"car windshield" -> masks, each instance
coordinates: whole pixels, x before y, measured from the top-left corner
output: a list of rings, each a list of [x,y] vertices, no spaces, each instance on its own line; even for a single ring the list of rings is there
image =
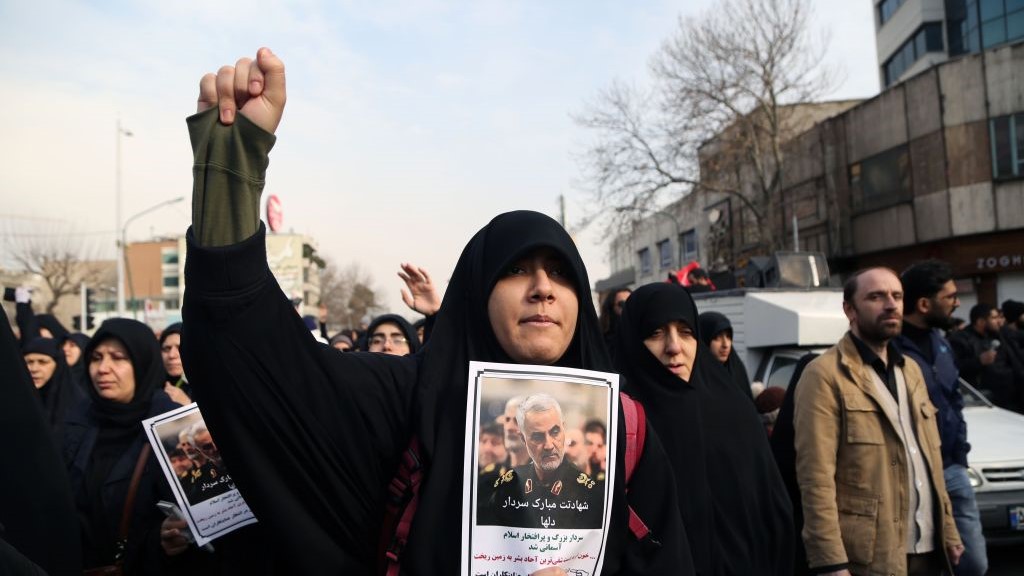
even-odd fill
[[[980,392],[965,382],[961,379],[960,391],[963,398],[965,407],[991,407],[992,403]]]

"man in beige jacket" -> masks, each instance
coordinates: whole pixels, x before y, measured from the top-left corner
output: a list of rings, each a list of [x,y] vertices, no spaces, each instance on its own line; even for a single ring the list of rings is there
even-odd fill
[[[945,488],[935,415],[919,366],[911,359],[904,359],[889,342],[900,333],[902,322],[902,288],[897,274],[886,268],[872,268],[853,274],[844,287],[844,310],[850,321],[850,330],[839,343],[809,364],[796,387],[794,415],[796,470],[805,520],[802,534],[811,571],[818,574],[911,575],[938,575],[958,562],[963,550]]]

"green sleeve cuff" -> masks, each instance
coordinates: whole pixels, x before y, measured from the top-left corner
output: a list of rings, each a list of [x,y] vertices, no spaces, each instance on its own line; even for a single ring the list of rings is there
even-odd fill
[[[265,176],[269,161],[269,153],[276,141],[276,137],[257,126],[239,113],[231,127],[219,123],[218,109],[215,107],[186,118],[194,156],[193,173],[193,228],[196,240],[200,246],[225,246],[245,240],[257,232],[260,222],[260,197],[265,184]]]

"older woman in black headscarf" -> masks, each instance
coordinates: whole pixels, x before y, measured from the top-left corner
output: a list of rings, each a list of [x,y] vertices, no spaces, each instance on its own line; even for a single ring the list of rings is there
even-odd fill
[[[140,421],[176,407],[162,391],[164,373],[155,335],[145,324],[129,319],[109,319],[102,324],[85,350],[90,379],[89,397],[69,419],[65,428],[64,453],[79,515],[83,546],[83,565],[87,568],[110,565],[123,558],[126,573],[152,573],[159,568],[159,527],[163,517],[155,505],[158,500],[170,497],[170,491],[155,459],[151,455],[140,460],[143,447],[149,445]],[[140,463],[142,472],[134,505],[127,513],[130,522],[123,557],[119,553],[122,519],[125,515],[125,503],[133,474]]]
[[[787,575],[791,572],[794,537],[791,505],[772,458],[764,430],[751,402],[730,382],[730,376],[702,343],[696,307],[685,287],[662,282],[643,286],[632,293],[623,312],[619,333],[617,365],[625,378],[624,389],[644,403],[651,423],[663,443],[675,470],[680,507],[698,572],[705,574],[755,575]]]
[[[23,345],[22,351],[32,380],[44,408],[46,419],[57,443],[62,442],[64,423],[70,412],[84,397],[84,393],[78,386],[65,360],[65,355],[56,339],[38,337],[30,340]]]
[[[741,359],[737,355],[733,346],[733,328],[730,320],[723,314],[711,311],[700,314],[698,322],[700,327],[701,341],[709,349],[712,357],[723,365],[730,374],[732,381],[745,396],[753,400],[751,385],[747,371]]]

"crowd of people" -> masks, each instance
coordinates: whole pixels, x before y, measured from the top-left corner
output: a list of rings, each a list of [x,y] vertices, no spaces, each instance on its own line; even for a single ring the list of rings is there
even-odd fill
[[[270,272],[257,208],[271,149],[286,100],[283,62],[265,48],[201,80],[198,113],[187,120],[195,153],[192,227],[188,230],[184,319],[159,333],[130,318],[110,318],[88,339],[32,312],[29,292],[17,291],[19,342],[2,326],[6,410],[39,417],[37,425],[19,423],[27,474],[45,474],[45,483],[6,477],[0,494],[45,493],[47,500],[3,505],[0,569],[11,574],[371,574],[451,574],[459,572],[463,474],[469,361],[590,369],[621,374],[623,391],[643,406],[646,442],[628,481],[621,465],[608,474],[609,451],[625,463],[627,421],[620,405],[616,437],[608,438],[609,423],[595,419],[567,428],[559,401],[543,393],[510,398],[503,413],[478,431],[478,508],[485,523],[533,527],[542,521],[500,508],[534,490],[589,503],[609,489],[611,504],[602,573],[707,575],[874,574],[984,574],[986,563],[976,504],[964,471],[969,447],[956,378],[963,375],[1006,407],[1021,410],[1023,303],[973,307],[967,327],[946,339],[958,301],[951,271],[939,261],[919,262],[901,274],[883,267],[857,271],[846,280],[843,306],[851,327],[841,341],[818,357],[805,359],[786,391],[767,389],[754,397],[745,367],[735,353],[730,318],[699,310],[690,292],[715,289],[704,273],[691,271],[692,289],[671,281],[610,292],[598,316],[590,301],[589,277],[573,241],[556,221],[532,211],[497,215],[468,241],[442,298],[424,269],[401,265],[405,304],[425,317],[418,328],[396,313],[376,317],[363,332],[347,329],[329,335],[322,318],[301,318]],[[258,521],[218,540],[214,552],[199,550],[186,539],[184,520],[164,517],[154,503],[173,499],[139,421],[197,400],[205,423],[183,430],[169,457],[190,498],[205,499],[193,487],[229,470]],[[400,533],[382,533],[396,471],[410,453],[423,477],[411,495],[416,511]],[[601,527],[603,519],[578,507],[553,521],[583,528]],[[567,574],[561,567],[544,567],[536,575]],[[773,414],[769,435],[761,414]]]

